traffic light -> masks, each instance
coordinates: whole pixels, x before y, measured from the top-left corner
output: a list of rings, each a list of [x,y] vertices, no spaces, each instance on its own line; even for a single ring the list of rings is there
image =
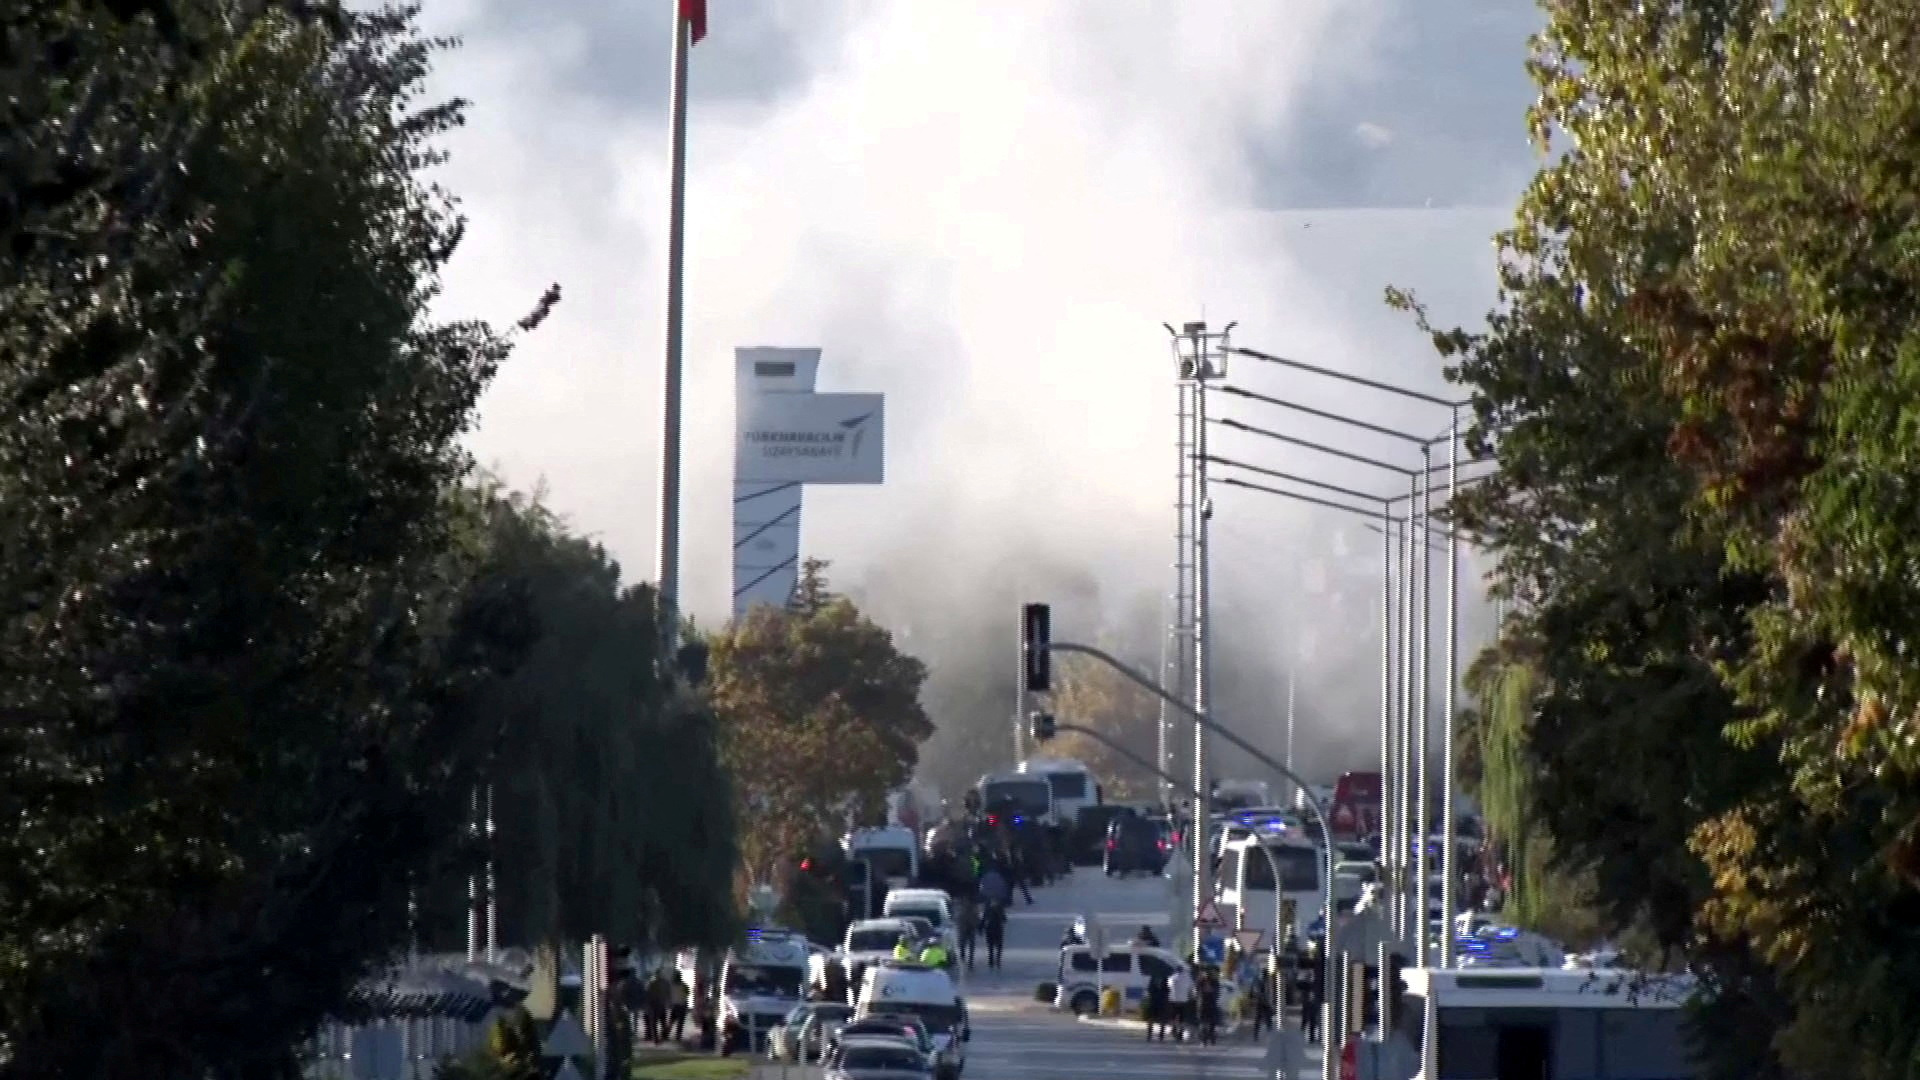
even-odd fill
[[[1023,662],[1023,684],[1025,691],[1032,693],[1045,693],[1050,691],[1050,610],[1047,604],[1026,604],[1022,612],[1021,639]]]
[[[1054,715],[1044,711],[1037,711],[1030,714],[1029,719],[1029,733],[1032,740],[1037,743],[1044,743],[1053,739],[1057,733],[1057,725]]]

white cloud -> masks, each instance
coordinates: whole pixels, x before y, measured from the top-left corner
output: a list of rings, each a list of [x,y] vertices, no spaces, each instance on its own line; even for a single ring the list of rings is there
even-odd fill
[[[1354,133],[1357,139],[1366,146],[1376,149],[1383,148],[1394,141],[1394,133],[1389,128],[1370,121],[1364,121],[1355,126]]]
[[[709,39],[694,50],[689,212],[685,572],[688,604],[708,622],[728,609],[732,347],[747,344],[824,345],[822,388],[886,391],[891,462],[886,486],[810,491],[804,546],[855,579],[926,552],[978,560],[922,578],[928,596],[963,603],[969,576],[1017,574],[1009,546],[1033,542],[1055,559],[1092,565],[1118,601],[1162,586],[1171,549],[1172,395],[1164,322],[1238,320],[1242,342],[1403,381],[1437,385],[1437,363],[1418,335],[1377,301],[1385,283],[1443,287],[1461,316],[1490,295],[1489,214],[1419,221],[1363,214],[1307,221],[1254,213],[1253,147],[1288,147],[1298,103],[1346,66],[1364,63],[1390,6],[1383,0],[1124,2],[821,3],[771,5],[804,75],[768,101],[703,99],[702,66],[725,61],[730,4],[715,4]],[[464,197],[474,227],[449,276],[449,313],[517,316],[550,279],[566,293],[551,322],[528,340],[487,398],[474,449],[523,486],[545,477],[554,505],[615,550],[631,578],[654,576],[666,174],[664,117],[655,106],[624,108],[565,85],[600,26],[570,22],[563,6],[541,32],[492,33],[485,2],[439,13],[468,43],[441,63],[441,86],[478,101],[444,180]],[[1328,518],[1238,498],[1241,522],[1276,546],[1222,572],[1255,611],[1284,607],[1279,546]],[[1242,380],[1367,412],[1374,402],[1250,369]],[[1445,420],[1383,404],[1380,416],[1438,427]],[[666,78],[647,57],[634,79]],[[915,626],[938,625],[938,609],[914,613]],[[1291,461],[1337,479],[1324,461]]]

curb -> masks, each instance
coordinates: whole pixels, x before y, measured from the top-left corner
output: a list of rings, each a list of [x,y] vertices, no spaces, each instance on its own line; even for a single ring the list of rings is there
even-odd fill
[[[1084,1016],[1075,1018],[1078,1023],[1093,1027],[1132,1032],[1144,1032],[1146,1026],[1145,1021],[1126,1017],[1092,1017]],[[1242,1019],[1220,1026],[1219,1031],[1222,1037],[1237,1035],[1248,1025]]]

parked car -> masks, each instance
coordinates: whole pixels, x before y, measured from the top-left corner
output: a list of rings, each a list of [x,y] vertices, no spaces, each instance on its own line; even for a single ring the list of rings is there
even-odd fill
[[[1108,826],[1102,860],[1104,872],[1109,876],[1120,876],[1131,873],[1160,874],[1164,869],[1171,850],[1171,843],[1162,827],[1137,815],[1124,815],[1115,818]]]
[[[769,1034],[768,1057],[774,1060],[797,1063],[815,1062],[823,1058],[833,1035],[852,1017],[852,1006],[839,1003],[822,1001],[802,1004],[789,1013],[784,1023]]]
[[[1124,804],[1109,803],[1082,807],[1069,834],[1069,860],[1076,865],[1099,865],[1103,862],[1105,842],[1112,822],[1124,816],[1140,816],[1137,808]]]

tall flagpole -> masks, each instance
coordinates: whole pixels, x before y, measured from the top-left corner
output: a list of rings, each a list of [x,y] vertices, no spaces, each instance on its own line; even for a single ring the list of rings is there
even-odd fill
[[[684,227],[686,151],[686,87],[690,27],[685,3],[674,3],[670,106],[670,172],[663,436],[659,562],[660,603],[668,618],[677,620],[680,595],[680,531]]]

